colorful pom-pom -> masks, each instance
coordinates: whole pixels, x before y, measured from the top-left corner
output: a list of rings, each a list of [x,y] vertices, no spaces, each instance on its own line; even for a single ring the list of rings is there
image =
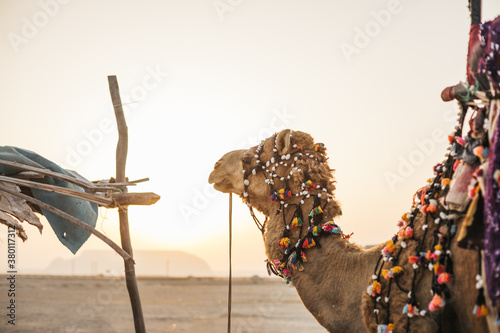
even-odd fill
[[[288,198],[292,195],[291,190],[281,189],[278,192],[278,196],[282,199],[284,200]]]
[[[403,314],[407,314],[407,316],[411,318],[411,317],[415,316],[422,315],[420,309],[419,311],[418,307],[409,303],[405,305],[402,312]],[[424,313],[425,315],[425,312]]]
[[[308,191],[311,189],[315,189],[316,188],[316,184],[315,184],[310,180],[306,181],[303,185],[303,188]]]
[[[377,333],[391,333],[394,328],[394,325],[391,323],[387,324],[381,324],[377,325]]]
[[[303,224],[303,222],[301,218],[299,217],[295,217],[292,221],[292,227],[302,226]]]
[[[309,226],[309,231],[311,232],[314,237],[316,237],[320,234],[321,230],[322,229],[318,226],[311,226],[310,228]]]
[[[291,256],[290,257],[290,263],[292,264],[292,268],[295,269],[299,269],[297,270],[302,271],[304,270],[301,258],[303,253],[302,252],[300,257],[297,256],[296,252],[293,252]],[[305,253],[304,256],[305,258]]]
[[[382,270],[382,274],[386,279],[397,278],[403,275],[403,269],[399,266],[394,266],[393,268],[389,269],[390,270],[384,269]]]
[[[452,278],[450,274],[446,272],[444,272],[438,275],[437,281],[439,284],[443,284],[452,282]]]
[[[445,301],[440,295],[436,293],[433,297],[428,307],[430,311],[438,311],[445,307],[446,302]]]
[[[393,240],[390,240],[382,250],[382,253],[384,256],[388,256],[393,253],[395,249],[395,245]]]
[[[484,317],[488,315],[489,313],[488,308],[484,304],[482,305],[475,305],[473,311],[474,316],[479,317]]]
[[[420,261],[420,257],[418,256],[409,256],[408,258],[410,263],[413,264],[418,264]]]
[[[313,208],[309,214],[309,217],[314,217],[312,216],[318,215],[322,213],[323,213],[323,211],[321,207],[322,206],[318,206],[314,208]]]
[[[281,239],[279,245],[282,247],[288,247],[291,243],[291,242],[290,238],[286,237],[285,237]]]
[[[433,268],[435,276],[436,275],[438,275],[444,272],[445,271],[445,267],[438,262],[435,264],[434,264]]]
[[[392,269],[394,277],[398,277],[402,276],[403,272],[403,268],[399,266],[394,266]]]
[[[413,236],[413,228],[409,226],[408,225],[405,229],[405,237],[408,238],[412,238]]]
[[[315,146],[314,150],[319,153],[323,155],[327,154],[326,153],[326,149],[327,150],[323,143],[319,143]]]
[[[374,281],[371,285],[368,286],[367,291],[370,296],[375,297],[380,294],[381,290],[381,285],[378,281]]]
[[[431,212],[436,212],[437,208],[437,202],[434,200],[432,200],[433,202],[423,206],[422,205],[421,212],[424,214],[433,213]]]
[[[279,261],[281,260],[275,260],[274,263],[276,267],[276,268],[281,269],[283,269],[286,265],[286,261],[284,262]]]
[[[408,218],[409,213],[408,212],[404,214],[401,216],[401,219],[405,222],[409,222],[409,216]]]
[[[333,222],[328,222],[326,223],[321,225],[321,227],[323,230],[323,231],[331,233],[340,233],[341,231],[339,227]]]
[[[303,243],[302,247],[307,249],[308,248],[314,247],[316,244],[316,243],[313,238],[309,237],[310,238],[306,238]]]

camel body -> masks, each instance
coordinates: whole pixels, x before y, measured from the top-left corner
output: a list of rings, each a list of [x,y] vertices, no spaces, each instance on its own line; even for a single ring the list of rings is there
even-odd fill
[[[208,180],[218,191],[237,194],[251,207],[256,209],[268,217],[263,234],[266,253],[270,264],[282,259],[284,251],[280,243],[283,237],[285,225],[293,218],[293,210],[284,208],[284,201],[270,202],[269,178],[259,169],[269,169],[273,166],[264,162],[283,159],[274,171],[268,170],[270,175],[277,174],[273,188],[289,187],[292,193],[303,193],[305,180],[312,179],[323,188],[322,197],[316,199],[322,201],[325,208],[322,214],[324,222],[333,221],[342,213],[333,193],[335,188],[333,177],[324,157],[317,153],[317,145],[307,133],[284,130],[255,148],[233,151],[224,155],[216,164]],[[373,313],[373,300],[366,291],[384,243],[367,250],[346,240],[343,234],[332,234],[317,238],[321,244],[305,250],[307,261],[303,263],[303,271],[291,268],[289,277],[303,303],[320,324],[330,332],[378,332]],[[411,318],[408,332],[438,332],[439,325],[445,332],[489,332],[484,318],[474,318],[472,311],[476,295],[474,286],[477,263],[477,252],[460,249],[453,242],[451,247],[455,268],[455,284],[450,288],[453,296],[442,313]],[[408,319],[406,314],[401,313],[402,304],[407,303],[406,294],[396,293],[391,299],[389,311],[395,326],[393,332],[404,332]],[[419,276],[416,297],[425,307],[431,299],[431,272],[422,269]],[[300,205],[305,215],[315,207],[314,190],[309,197],[296,195],[285,200],[288,205]],[[303,239],[304,233],[300,228],[291,228],[288,235],[292,242]],[[422,222],[417,219],[415,229],[417,234]],[[300,157],[291,163],[290,154]],[[284,184],[282,175],[289,175]],[[324,201],[328,194],[329,202]]]

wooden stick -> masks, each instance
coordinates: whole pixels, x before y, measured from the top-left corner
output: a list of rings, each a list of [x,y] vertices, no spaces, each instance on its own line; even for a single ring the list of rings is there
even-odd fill
[[[95,195],[90,193],[82,192],[62,187],[41,183],[27,180],[14,178],[5,176],[0,176],[0,181],[11,183],[18,185],[50,192],[57,193],[96,203],[103,206],[110,206],[113,204],[113,200],[111,199]]]
[[[128,184],[135,184],[143,182],[146,182],[150,180],[147,176],[146,178],[142,178],[137,180],[129,181]]]
[[[146,177],[147,178],[142,178],[138,180],[128,181],[119,183],[115,182],[99,183],[101,180],[91,182],[96,186],[105,186],[103,185],[110,186],[120,187],[125,186],[134,186],[138,183],[149,181],[150,179]]]
[[[108,76],[108,80],[111,97],[117,123],[118,131],[119,135],[116,153],[116,180],[118,183],[126,181],[125,172],[126,163],[128,148],[128,131],[122,106],[118,83],[116,76]],[[129,261],[125,261],[125,265],[126,283],[131,303],[134,318],[134,322],[136,333],[146,333],[144,318],[143,319],[142,307],[136,280],[134,264]],[[128,206],[120,206],[118,209],[119,215],[121,240],[123,249],[133,257],[133,253],[130,236],[128,218]]]
[[[161,197],[155,193],[147,192],[145,193],[118,193],[113,195],[112,197],[115,201],[117,205],[121,206],[136,205],[151,205],[157,202]]]
[[[45,203],[30,196],[23,194],[0,185],[0,191],[2,191],[21,198],[28,202],[30,202],[55,214],[65,219],[69,222],[75,224],[79,226],[85,230],[93,234],[107,244],[121,256],[123,257],[126,262],[130,262],[133,266],[133,258],[126,252],[110,239],[98,231],[94,228],[88,225],[76,218],[70,215],[65,212]]]
[[[128,186],[134,186],[137,184],[133,183],[129,183],[125,182],[127,183],[96,183],[94,184],[96,188],[97,191],[100,191],[104,189],[106,190],[108,189],[112,190],[116,190],[118,188]]]

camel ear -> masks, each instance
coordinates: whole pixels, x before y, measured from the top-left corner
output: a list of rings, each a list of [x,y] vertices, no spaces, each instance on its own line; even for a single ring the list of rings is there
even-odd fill
[[[289,129],[285,129],[287,130],[283,130],[277,134],[276,143],[276,147],[278,151],[279,154],[282,155],[288,154],[290,150],[292,145],[291,140],[291,132],[293,132]]]

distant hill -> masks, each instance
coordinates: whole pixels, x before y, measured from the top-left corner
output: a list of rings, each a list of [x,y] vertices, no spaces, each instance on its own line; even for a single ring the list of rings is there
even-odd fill
[[[212,271],[208,264],[202,259],[192,254],[180,251],[172,251],[138,250],[134,252],[134,258],[136,262],[136,274],[139,276],[171,276],[175,277],[196,276],[213,276]],[[71,259],[65,260],[60,258],[56,259],[44,270],[39,274],[56,275],[101,275],[110,276],[123,275],[124,269],[122,258],[114,252],[105,250],[87,250]]]

